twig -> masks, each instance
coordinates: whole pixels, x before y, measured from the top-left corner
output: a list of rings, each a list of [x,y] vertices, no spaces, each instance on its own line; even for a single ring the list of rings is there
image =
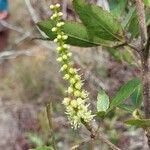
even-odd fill
[[[3,20],[0,20],[0,24],[5,27],[9,29],[13,30],[20,33],[24,34],[25,32],[23,29],[17,26],[14,26]]]
[[[31,16],[32,16],[32,18],[35,24],[36,23],[40,20],[40,19],[38,15],[36,13],[31,4],[30,0],[25,0],[25,2],[27,6]]]
[[[90,141],[90,139],[85,139],[87,140],[82,141],[78,144],[77,144],[70,149],[72,150],[76,150],[80,148],[82,146]]]
[[[144,5],[142,0],[135,0],[136,4],[136,7],[138,19],[140,28],[141,40],[141,48],[143,49],[145,46],[147,42],[147,29],[145,17],[145,12]]]
[[[105,136],[100,133],[97,134],[94,130],[94,128],[90,125],[86,123],[83,121],[82,122],[86,128],[91,134],[91,138],[94,139],[98,139],[106,144],[113,150],[122,150],[119,148],[108,140],[108,139],[104,137]]]
[[[145,12],[144,5],[142,0],[136,0],[136,6],[138,18],[140,27],[141,43],[140,54],[141,58],[142,70],[142,75],[143,91],[143,97],[145,113],[145,116],[147,119],[150,118],[150,89],[149,72],[149,64],[148,60],[149,56],[150,40],[150,30],[148,27],[148,35],[147,32],[147,28],[145,18]],[[149,149],[150,147],[150,128],[149,126],[146,130],[146,136],[147,134]],[[148,40],[147,38],[148,36]]]

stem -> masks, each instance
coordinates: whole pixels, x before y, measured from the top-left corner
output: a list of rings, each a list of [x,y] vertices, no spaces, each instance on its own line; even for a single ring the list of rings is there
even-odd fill
[[[143,98],[144,104],[145,116],[148,120],[150,117],[150,97],[149,92],[150,88],[149,75],[149,64],[148,60],[149,56],[150,42],[150,27],[148,27],[148,32],[147,29],[145,18],[145,12],[144,5],[142,0],[135,0],[136,2],[136,6],[138,19],[140,28],[141,40],[140,57],[141,55],[142,74],[143,92]],[[150,148],[150,127],[148,127],[144,130],[146,131],[146,135],[148,139],[148,144]]]
[[[144,102],[145,116],[146,118],[150,118],[150,105],[149,90],[150,90],[149,87],[150,86],[149,83],[149,73],[148,58],[147,60],[143,53],[142,51],[141,55],[142,69],[142,76],[143,90],[143,98]]]
[[[143,0],[135,0],[136,4],[136,7],[138,19],[140,28],[141,40],[141,48],[142,50],[145,46],[147,42],[147,29],[145,16],[145,12]]]
[[[56,146],[54,133],[53,130],[52,117],[52,103],[50,102],[51,103],[47,104],[46,108],[47,116],[49,124],[50,132],[52,140],[53,149],[56,150],[57,150]]]
[[[90,125],[83,121],[82,122],[86,128],[91,134],[91,138],[94,139],[98,139],[109,146],[112,150],[121,150],[121,149],[117,147],[117,146],[112,143],[106,138],[101,134],[94,131],[94,128]]]

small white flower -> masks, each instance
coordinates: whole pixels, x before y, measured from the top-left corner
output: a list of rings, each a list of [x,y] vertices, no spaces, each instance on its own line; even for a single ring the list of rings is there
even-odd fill
[[[54,26],[52,29],[52,32],[56,32],[57,30],[56,26],[55,28]]]
[[[64,77],[65,80],[68,80],[70,78],[69,74],[65,74]]]
[[[60,4],[57,3],[55,6],[56,8],[60,8]]]
[[[50,5],[50,9],[52,10],[56,7],[54,5]]]
[[[57,43],[58,41],[57,37],[56,39],[55,37],[54,42]]]
[[[58,14],[59,17],[63,16],[63,14],[64,13],[60,12]]]
[[[58,62],[62,62],[63,61],[62,57],[61,57],[57,58],[57,60]]]
[[[70,47],[66,44],[64,44],[63,47],[65,49],[69,49]]]
[[[73,56],[72,55],[72,53],[70,52],[66,55],[69,57]]]
[[[75,88],[79,90],[81,89],[82,85],[80,82],[78,82],[75,84]]]
[[[61,68],[60,70],[63,71],[67,69],[68,67],[65,63]]]
[[[62,56],[63,60],[67,60],[68,56],[67,58],[67,55],[64,55]]]
[[[75,90],[77,91],[74,91],[74,96],[76,97],[80,97],[81,96],[81,92],[79,90]]]
[[[74,108],[75,108],[79,105],[77,105],[77,101],[75,100],[71,100],[71,101],[70,105]]]
[[[62,37],[63,36],[59,35],[57,37],[58,40],[62,39]]]
[[[56,26],[58,27],[62,27],[64,24],[64,22],[59,22],[59,24],[58,22]]]
[[[69,87],[67,91],[70,95],[73,91],[73,88],[71,87]]]
[[[67,35],[63,35],[62,38],[63,40],[67,40],[68,38],[68,36]]]
[[[65,106],[69,105],[69,104],[71,100],[68,98],[64,98],[63,103]]]
[[[77,81],[73,78],[71,78],[70,81],[71,84],[73,84]]]

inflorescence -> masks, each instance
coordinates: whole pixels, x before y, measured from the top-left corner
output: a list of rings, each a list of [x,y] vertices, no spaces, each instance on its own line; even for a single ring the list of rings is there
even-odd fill
[[[67,97],[64,98],[63,103],[64,104],[66,108],[66,112],[69,118],[69,120],[75,129],[81,126],[82,122],[87,123],[91,121],[93,119],[94,115],[91,114],[91,110],[88,110],[88,108],[89,104],[86,104],[86,102],[88,98],[88,92],[83,89],[83,80],[82,82],[81,77],[78,73],[78,71],[77,69],[73,67],[73,64],[71,60],[72,53],[70,52],[69,51],[69,45],[66,44],[66,39],[67,41],[68,37],[62,30],[64,25],[64,23],[62,20],[63,13],[61,12],[60,11],[60,4],[55,4],[57,5],[51,5],[50,8],[53,12],[53,14],[51,17],[51,18],[56,24],[56,26],[52,28],[52,32],[56,33],[57,37],[58,38],[54,39],[54,42],[56,42],[58,46],[57,49],[58,56],[57,61],[60,62],[61,66],[61,67],[60,71],[63,72],[64,76],[63,78],[69,82],[69,86],[67,90]]]

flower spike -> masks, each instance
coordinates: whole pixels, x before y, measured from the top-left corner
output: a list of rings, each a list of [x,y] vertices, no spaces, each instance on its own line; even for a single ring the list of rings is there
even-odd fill
[[[56,42],[58,46],[56,50],[57,50],[58,56],[57,61],[60,62],[61,66],[61,69],[59,69],[63,72],[64,76],[63,79],[68,81],[70,85],[69,86],[67,91],[67,95],[69,96],[65,97],[62,103],[65,105],[66,109],[66,113],[68,116],[69,120],[71,123],[71,124],[75,129],[81,126],[82,122],[82,121],[86,123],[90,122],[93,118],[94,116],[88,108],[89,104],[86,104],[86,101],[88,97],[88,92],[83,89],[83,80],[82,82],[81,77],[78,73],[77,69],[74,68],[71,60],[72,53],[70,52],[69,51],[69,45],[66,44],[66,40],[68,39],[68,35],[66,35],[62,30],[63,25],[64,27],[64,23],[62,20],[63,13],[61,12],[60,11],[60,4],[55,4],[57,5],[51,5],[50,8],[52,10],[53,14],[51,18],[53,20],[56,22],[55,27],[52,28],[52,32],[55,32],[58,38],[54,39],[54,42]]]

